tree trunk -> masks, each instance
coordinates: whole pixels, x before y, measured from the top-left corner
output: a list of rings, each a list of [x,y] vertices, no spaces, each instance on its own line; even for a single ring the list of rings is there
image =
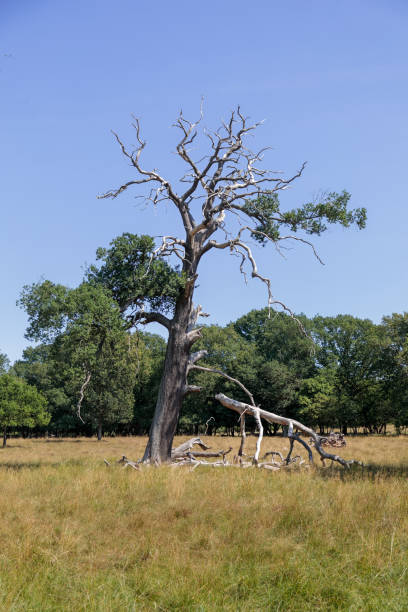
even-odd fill
[[[153,420],[150,430],[148,443],[142,461],[159,464],[171,460],[172,443],[176,430],[183,399],[188,391],[187,380],[190,353],[190,349],[193,343],[200,335],[199,330],[192,330],[196,319],[192,303],[193,286],[190,286],[179,300],[176,306],[175,314],[170,327],[163,373],[160,386]]]
[[[99,421],[97,425],[97,440],[100,441],[102,440],[102,422]]]
[[[7,441],[7,428],[5,428],[3,434],[3,448],[6,447]]]

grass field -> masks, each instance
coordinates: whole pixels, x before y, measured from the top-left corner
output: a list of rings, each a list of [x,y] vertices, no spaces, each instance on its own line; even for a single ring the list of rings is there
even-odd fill
[[[346,471],[338,467],[274,472],[252,469],[197,468],[193,473],[183,468],[147,469],[141,472],[103,464],[103,458],[116,460],[124,454],[134,459],[140,456],[147,440],[140,438],[111,438],[99,443],[94,440],[10,440],[8,448],[0,450],[0,611],[126,611],[130,610],[239,611],[275,610],[279,612],[313,610],[408,610],[408,438],[399,437],[369,437],[350,439],[343,455],[363,460],[369,466]],[[206,438],[212,448],[238,447],[239,438]],[[287,440],[269,438],[264,440],[263,451],[287,448]]]

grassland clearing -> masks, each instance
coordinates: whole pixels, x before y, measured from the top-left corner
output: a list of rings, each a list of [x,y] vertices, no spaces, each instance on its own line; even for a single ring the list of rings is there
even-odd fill
[[[141,456],[146,438],[108,438],[99,443],[90,439],[10,440],[8,448],[0,450],[0,610],[39,610],[44,611],[211,610],[408,610],[408,439],[404,437],[350,437],[343,456],[363,460],[369,466],[346,471],[341,468],[293,469],[271,473],[263,470],[201,467],[193,472],[183,468],[150,468],[139,472],[104,465],[103,458],[114,461],[124,454],[133,459]],[[239,446],[239,438],[203,438],[214,449]],[[265,438],[263,452],[288,448],[288,441],[281,438]],[[248,453],[254,448],[256,438],[248,438]],[[175,445],[187,439],[177,438]]]

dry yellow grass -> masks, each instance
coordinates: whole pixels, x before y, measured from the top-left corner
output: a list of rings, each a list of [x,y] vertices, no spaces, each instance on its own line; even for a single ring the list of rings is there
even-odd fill
[[[348,471],[334,468],[273,473],[257,470],[199,468],[193,472],[165,467],[140,472],[105,466],[102,458],[141,457],[146,438],[112,438],[99,443],[94,440],[10,440],[8,448],[0,450],[0,610],[32,611],[223,610],[300,610],[408,610],[408,439],[372,437],[350,439],[343,455],[358,458],[373,465]],[[207,438],[213,448],[238,447],[239,438]],[[265,439],[263,450],[282,450],[288,446],[287,439]],[[255,438],[249,438],[249,447],[254,448]]]

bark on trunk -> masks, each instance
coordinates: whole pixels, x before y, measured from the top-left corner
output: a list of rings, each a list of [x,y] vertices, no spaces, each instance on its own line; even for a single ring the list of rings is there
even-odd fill
[[[149,440],[144,454],[143,461],[158,464],[171,460],[172,443],[176,430],[183,399],[188,391],[187,382],[187,377],[189,365],[190,350],[193,343],[199,336],[199,332],[195,332],[190,328],[194,325],[192,299],[192,288],[190,288],[189,294],[181,298],[176,307],[176,311],[170,327],[163,373],[158,395],[154,416],[149,435]]]
[[[7,430],[5,429],[3,433],[3,445],[2,443],[3,448],[6,447],[7,441]]]
[[[97,440],[100,441],[102,440],[102,424],[100,421],[97,426]]]

